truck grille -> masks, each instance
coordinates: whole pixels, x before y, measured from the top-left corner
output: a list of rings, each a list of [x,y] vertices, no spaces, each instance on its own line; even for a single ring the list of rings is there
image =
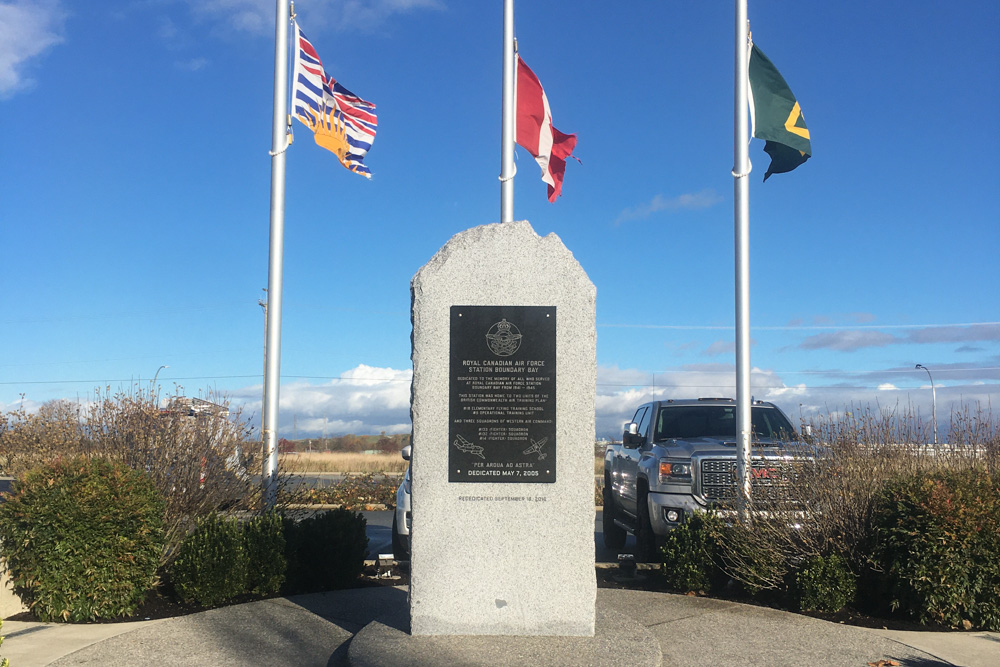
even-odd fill
[[[752,461],[751,483],[754,490],[761,490],[768,498],[786,498],[794,488],[797,476],[794,465],[784,460],[759,459]],[[737,485],[737,462],[733,459],[702,459],[700,466],[700,477],[701,495],[708,501],[727,501],[734,498]]]

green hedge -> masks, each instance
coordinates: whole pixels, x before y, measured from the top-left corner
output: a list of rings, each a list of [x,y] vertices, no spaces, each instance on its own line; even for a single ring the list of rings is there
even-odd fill
[[[169,578],[178,599],[183,602],[209,606],[224,604],[242,596],[265,597],[279,592],[285,577],[286,563],[284,554],[285,542],[281,517],[274,511],[243,521],[233,517],[227,518],[214,514],[198,520],[194,529],[182,543],[177,557],[170,567]]]
[[[279,592],[285,580],[287,564],[284,552],[286,546],[281,515],[273,511],[253,518],[243,524],[244,548],[247,556],[248,568],[246,587],[247,592],[256,596],[267,596]]]
[[[356,512],[340,509],[321,513],[297,522],[272,512],[243,521],[213,515],[198,521],[195,528],[184,541],[169,571],[169,578],[178,600],[205,606],[216,606],[243,597],[265,597],[281,591],[292,593],[322,591],[348,587],[355,583],[363,570],[367,547],[364,518]]]
[[[836,612],[854,600],[857,587],[856,578],[845,559],[836,554],[831,554],[827,557],[817,556],[809,558],[795,571],[792,596],[801,611]]]
[[[15,592],[39,620],[75,622],[132,615],[155,583],[156,571],[163,547],[163,500],[146,475],[100,458],[79,457],[66,461],[59,461],[34,469],[15,481],[6,501],[0,506],[0,550]]]
[[[875,528],[875,562],[881,565],[884,588],[891,595],[891,606],[923,623],[937,623],[957,627],[967,622],[976,627],[994,631],[1000,630],[1000,475],[979,470],[928,472],[895,480],[883,492]]]
[[[366,521],[361,514],[343,509],[336,509],[311,516],[297,523],[286,518],[284,522],[286,545],[286,556],[288,565],[286,589],[292,593],[322,591],[349,587],[356,582],[363,570],[367,550]]]
[[[183,541],[177,555],[170,568],[170,580],[177,596],[182,602],[199,604],[203,606],[216,606],[230,601],[246,592],[249,558],[244,543],[243,528],[237,519],[212,514],[197,521],[195,528]]]
[[[791,563],[776,560],[772,552],[754,548],[755,542],[747,538],[746,531],[753,529],[708,514],[696,513],[667,534],[662,551],[663,558],[662,575],[666,588],[680,592],[720,592],[729,584],[731,576],[727,571],[743,576],[746,580],[734,579],[733,583],[753,597],[806,611],[835,612],[854,600],[856,579],[846,560],[835,554],[808,558],[794,567]],[[779,579],[779,585],[772,588],[755,587],[753,581],[766,579]]]
[[[690,517],[682,524],[668,533],[662,550],[663,560],[662,572],[665,584],[669,589],[684,592],[696,591],[703,592],[720,588],[727,579],[718,566],[716,555],[718,547],[711,531],[724,528],[719,520],[698,512]]]

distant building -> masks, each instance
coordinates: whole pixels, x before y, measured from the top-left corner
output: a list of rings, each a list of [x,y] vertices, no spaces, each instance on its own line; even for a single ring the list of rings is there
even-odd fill
[[[162,409],[161,412],[168,413],[175,413],[182,416],[195,417],[207,417],[228,418],[230,414],[228,408],[199,398],[179,396],[171,398],[166,408]]]

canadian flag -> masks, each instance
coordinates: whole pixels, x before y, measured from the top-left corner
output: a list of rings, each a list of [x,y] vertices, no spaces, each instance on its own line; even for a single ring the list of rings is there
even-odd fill
[[[554,128],[548,101],[543,89],[537,77],[518,55],[517,63],[515,103],[516,109],[516,143],[531,153],[541,167],[543,181],[548,184],[548,200],[553,203],[560,196],[567,157],[570,157],[577,141],[576,134],[566,135]]]

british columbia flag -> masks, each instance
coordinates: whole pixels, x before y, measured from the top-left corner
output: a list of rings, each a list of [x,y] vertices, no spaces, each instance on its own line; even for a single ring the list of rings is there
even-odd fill
[[[302,32],[296,21],[295,26],[296,56],[294,70],[293,101],[293,115],[312,131],[317,144],[336,154],[343,166],[370,179],[372,174],[363,161],[366,154],[371,148],[377,130],[377,118],[374,105],[353,94],[325,72],[321,61],[312,44]]]

